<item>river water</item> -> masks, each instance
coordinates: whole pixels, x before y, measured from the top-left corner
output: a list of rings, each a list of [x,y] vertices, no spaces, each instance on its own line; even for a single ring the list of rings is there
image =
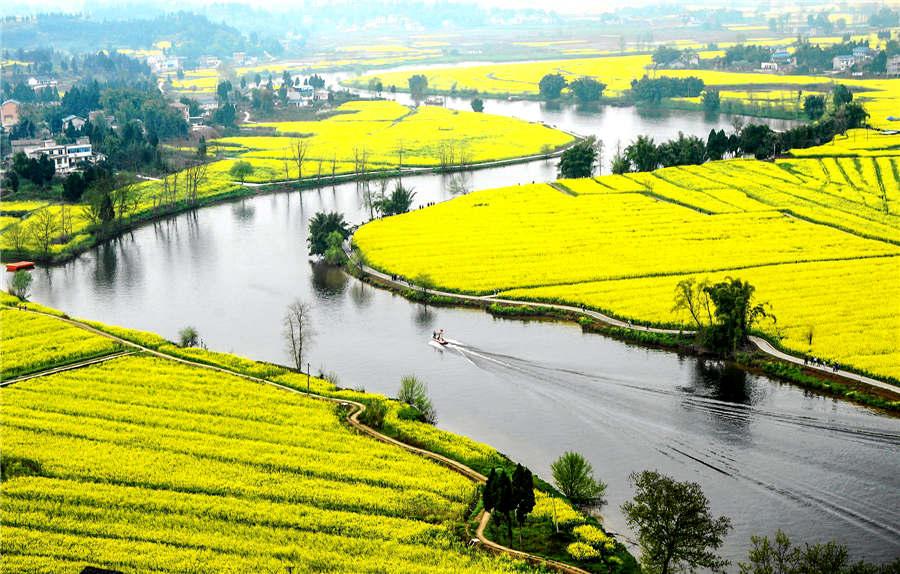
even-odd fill
[[[900,555],[899,422],[861,408],[703,360],[625,344],[601,336],[585,334],[575,325],[495,319],[481,311],[424,307],[362,283],[340,271],[309,261],[306,250],[306,222],[319,210],[339,210],[355,223],[367,218],[361,194],[353,183],[330,188],[271,194],[214,206],[144,226],[67,264],[35,271],[34,299],[78,316],[176,337],[178,329],[193,324],[209,348],[276,362],[289,360],[281,339],[281,319],[287,305],[297,298],[312,305],[315,338],[308,356],[313,369],[336,373],[342,385],[394,395],[404,374],[415,374],[427,382],[442,427],[490,444],[549,479],[551,462],[567,449],[582,452],[609,486],[604,516],[612,531],[628,532],[618,506],[631,496],[628,473],[652,468],[702,485],[715,513],[730,515],[735,526],[722,552],[733,561],[745,557],[751,534],[772,534],[777,526],[803,542],[837,539],[849,545],[855,557],[884,561]],[[705,135],[709,128],[702,116],[683,112],[646,118],[629,109],[608,108],[593,120],[620,135],[652,132],[665,139],[681,131]],[[467,173],[464,186],[475,189],[554,179],[555,163],[541,161]],[[451,176],[425,175],[403,179],[416,190],[418,204],[452,198]],[[547,111],[539,119],[584,133],[597,133],[579,122],[579,111]],[[441,327],[458,343],[440,351],[429,344],[431,332]],[[540,103],[488,102],[488,109],[505,106],[541,111]]]

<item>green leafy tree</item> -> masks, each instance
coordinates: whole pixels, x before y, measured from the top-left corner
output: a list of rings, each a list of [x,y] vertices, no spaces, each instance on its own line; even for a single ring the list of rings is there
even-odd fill
[[[187,326],[179,331],[179,345],[182,347],[196,347],[199,343],[199,334],[196,328],[192,326]]]
[[[326,262],[332,265],[343,265],[347,259],[346,253],[344,252],[343,245],[344,238],[339,231],[332,231],[326,238],[327,247],[324,254],[324,258]]]
[[[28,271],[19,269],[13,274],[8,285],[9,293],[17,297],[22,300],[26,300],[30,296],[31,286],[33,279],[32,275]]]
[[[702,93],[701,98],[703,108],[706,113],[714,113],[719,111],[721,106],[721,100],[719,91],[714,89],[707,89]]]
[[[485,485],[482,491],[482,503],[485,511],[492,512],[496,505],[496,497],[497,471],[493,467],[490,472]]]
[[[832,99],[834,107],[838,108],[843,105],[850,103],[853,99],[853,94],[847,86],[843,84],[837,84],[832,90]]]
[[[480,98],[476,97],[471,100],[471,107],[474,112],[484,112],[484,101]]]
[[[534,481],[533,476],[530,470],[518,463],[513,473],[511,484],[516,505],[515,513],[516,519],[520,526],[524,525],[528,515],[531,513],[535,506],[536,502],[534,495]]]
[[[764,304],[755,304],[753,300],[755,289],[750,283],[727,276],[724,281],[703,287],[703,291],[708,295],[714,307],[715,322],[705,330],[706,344],[721,352],[735,352],[747,339],[753,324],[762,317],[770,317],[773,321],[775,317],[767,312]]]
[[[426,76],[422,74],[416,74],[408,77],[408,86],[411,95],[417,106],[425,97],[425,95],[428,85],[428,80]]]
[[[335,212],[317,212],[309,222],[307,241],[310,255],[324,255],[328,247],[327,239],[332,232],[338,231],[344,240],[350,235],[349,226],[345,220],[343,214]]]
[[[704,568],[714,572],[723,572],[729,562],[718,556],[716,552],[722,545],[727,534],[731,529],[731,520],[726,517],[713,517],[709,508],[709,502],[698,484],[690,482],[679,482],[653,470],[630,475],[636,490],[634,499],[623,504],[622,510],[630,527],[637,532],[641,553],[642,572],[649,574],[667,574]]]
[[[567,82],[561,74],[555,73],[553,74],[547,74],[542,77],[539,83],[539,93],[544,99],[551,100],[558,99],[561,95],[562,90],[566,87]]]
[[[197,149],[197,156],[201,158],[206,158],[208,151],[208,146],[205,137],[201,135],[198,142]]]
[[[606,489],[606,484],[594,478],[592,465],[579,453],[567,451],[550,466],[555,486],[568,498],[574,502],[602,504]]]
[[[804,98],[803,105],[803,110],[805,115],[811,120],[817,120],[825,113],[825,98],[821,95],[808,95]]]
[[[658,150],[653,138],[643,135],[639,135],[636,140],[626,147],[624,153],[626,158],[633,169],[639,172],[646,172],[655,170],[659,165],[659,157]]]
[[[496,497],[494,509],[494,513],[500,515],[507,526],[508,540],[512,543],[512,538],[513,514],[517,506],[517,502],[514,496],[512,484],[510,479],[506,472],[498,472],[496,480],[495,495]]]
[[[598,102],[602,95],[607,85],[589,77],[582,77],[575,80],[569,84],[569,88],[579,102],[583,103]]]
[[[398,400],[414,408],[418,412],[420,421],[430,424],[435,424],[437,419],[436,412],[428,395],[427,385],[422,381],[413,375],[406,375],[401,380],[401,385],[397,397]]]
[[[589,177],[593,174],[597,156],[596,140],[591,136],[564,151],[561,157],[558,167],[558,176],[561,178],[580,178]]]
[[[844,574],[893,574],[900,571],[900,558],[895,559],[891,564],[878,565],[861,562],[850,562],[848,551],[846,547],[833,541],[825,543],[807,544],[801,547],[793,544],[787,534],[779,529],[772,540],[764,536],[751,536],[752,546],[748,553],[748,560],[739,564],[740,574],[811,574],[815,573]]]
[[[408,188],[403,186],[398,182],[391,194],[387,197],[381,198],[375,201],[375,207],[385,216],[395,215],[408,212],[411,207],[416,194],[412,188]]]
[[[250,162],[243,160],[239,160],[234,163],[229,170],[229,174],[239,180],[242,185],[244,184],[246,178],[253,174],[254,169],[253,166]]]

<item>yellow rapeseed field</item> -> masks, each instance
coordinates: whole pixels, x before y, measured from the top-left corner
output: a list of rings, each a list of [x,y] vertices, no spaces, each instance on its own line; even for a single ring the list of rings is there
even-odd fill
[[[373,266],[414,279],[426,273],[437,286],[456,291],[482,294],[496,292],[512,297],[581,303],[633,320],[680,325],[686,320],[671,313],[675,283],[688,276],[715,280],[731,274],[755,283],[759,297],[770,302],[779,322],[764,327],[790,349],[814,354],[880,375],[900,378],[900,347],[897,343],[900,307],[884,303],[897,300],[900,281],[900,157],[868,156],[783,159],[775,163],[746,160],[731,160],[643,173],[558,182],[561,190],[547,185],[526,185],[474,193],[431,208],[366,224],[353,238]],[[894,136],[869,136],[868,152],[891,145]],[[864,134],[852,132],[835,146],[848,151],[847,145]]]
[[[430,573],[531,572],[527,564],[466,548],[458,536],[476,492],[475,484],[455,471],[347,428],[335,404],[206,369],[155,356],[137,355],[18,383],[2,390],[0,421],[4,430],[4,478],[0,494],[4,534],[0,543],[4,572],[71,572],[90,566],[129,571],[279,572],[340,571],[378,571]],[[29,336],[66,340],[66,349],[76,352],[90,342],[117,345],[109,339],[49,317],[3,307],[0,313],[4,335],[2,376],[7,379],[21,364],[6,361],[8,341],[18,350]],[[98,325],[100,329],[166,352],[304,388],[307,379],[280,367],[204,350],[178,348],[152,334]],[[394,420],[397,435],[464,460],[497,464],[499,456],[492,448],[419,422]],[[585,521],[564,501],[536,492],[539,503],[533,515],[544,518],[551,507],[567,525]],[[356,399],[377,397],[340,390],[316,378],[315,392]],[[0,305],[19,303],[13,297],[0,292]]]
[[[409,107],[390,101],[364,101],[343,104],[336,115],[320,121],[260,123],[256,126],[274,128],[278,136],[244,136],[224,138],[215,141],[240,146],[247,151],[240,157],[255,164],[259,160],[274,160],[283,169],[285,160],[290,161],[296,138],[301,136],[309,151],[303,169],[305,177],[316,173],[321,160],[324,173],[331,175],[331,161],[337,162],[335,173],[353,172],[354,160],[365,152],[369,169],[396,169],[403,149],[403,166],[440,166],[442,150],[452,150],[455,162],[471,163],[507,159],[541,153],[546,148],[555,149],[573,141],[573,136],[545,126],[507,117],[481,113],[458,111],[432,106]],[[298,172],[295,165],[290,172],[294,178]]]
[[[537,95],[539,81],[545,74],[560,73],[570,80],[582,76],[593,77],[607,84],[606,95],[619,96],[630,87],[631,81],[649,73],[651,55],[625,55],[532,62],[433,68],[422,71],[406,71],[381,73],[377,75],[384,85],[405,89],[412,73],[424,73],[428,79],[428,88],[441,91],[471,90],[490,95]],[[749,92],[760,94],[759,100],[773,99],[772,93],[793,92],[840,83],[862,90],[858,95],[871,115],[871,123],[878,127],[890,127],[889,115],[900,115],[896,105],[900,98],[900,79],[847,79],[822,76],[786,75],[752,72],[727,72],[712,70],[661,70],[653,72],[655,76],[683,77],[694,76],[702,78],[707,86],[727,90],[729,94],[726,99],[738,99]],[[352,81],[353,85],[365,87],[374,75],[365,75]],[[712,57],[714,53],[700,52],[701,57]],[[810,94],[821,90],[812,89]]]

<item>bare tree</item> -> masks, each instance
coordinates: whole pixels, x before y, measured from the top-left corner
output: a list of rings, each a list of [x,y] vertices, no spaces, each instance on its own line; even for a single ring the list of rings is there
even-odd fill
[[[283,332],[286,348],[297,370],[303,370],[304,348],[308,348],[314,334],[311,325],[311,313],[309,305],[298,300],[294,300],[288,307],[283,320]]]
[[[35,214],[28,218],[28,234],[32,242],[41,253],[45,255],[49,255],[52,243],[59,230],[59,223],[56,214],[49,208],[45,208],[37,211]]]
[[[337,154],[333,153],[331,161],[331,168],[332,186],[335,183],[336,171],[337,162],[336,155]]]
[[[66,204],[61,204],[59,214],[60,220],[59,224],[62,240],[66,243],[71,236],[73,231],[72,210],[71,206]]]
[[[406,149],[403,140],[399,140],[397,147],[398,166],[397,170],[398,174],[398,180],[402,186],[402,181],[403,161]]]
[[[309,152],[309,144],[304,138],[297,138],[292,141],[291,148],[291,156],[297,168],[297,177],[298,181],[302,179],[303,164]]]
[[[25,222],[20,222],[10,226],[4,230],[4,236],[14,252],[18,254],[22,252],[28,239],[28,231],[25,226]]]
[[[465,142],[458,142],[457,147],[457,160],[458,164],[461,168],[465,168],[471,161],[471,158],[468,146]]]
[[[208,168],[208,163],[198,162],[186,167],[183,171],[185,177],[187,198],[189,202],[193,204],[197,203],[199,195],[199,188],[206,180]]]
[[[140,190],[136,181],[124,176],[116,177],[114,187],[110,192],[116,216],[121,221],[130,216],[137,208],[140,202]]]

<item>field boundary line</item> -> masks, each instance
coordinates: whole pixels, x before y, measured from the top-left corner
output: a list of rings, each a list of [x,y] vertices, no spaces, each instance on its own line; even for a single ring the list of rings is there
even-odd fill
[[[131,350],[123,350],[114,352],[107,354],[52,367],[10,379],[0,382],[0,388],[31,379],[46,376],[80,368],[104,362],[125,356],[134,354],[137,351]]]

